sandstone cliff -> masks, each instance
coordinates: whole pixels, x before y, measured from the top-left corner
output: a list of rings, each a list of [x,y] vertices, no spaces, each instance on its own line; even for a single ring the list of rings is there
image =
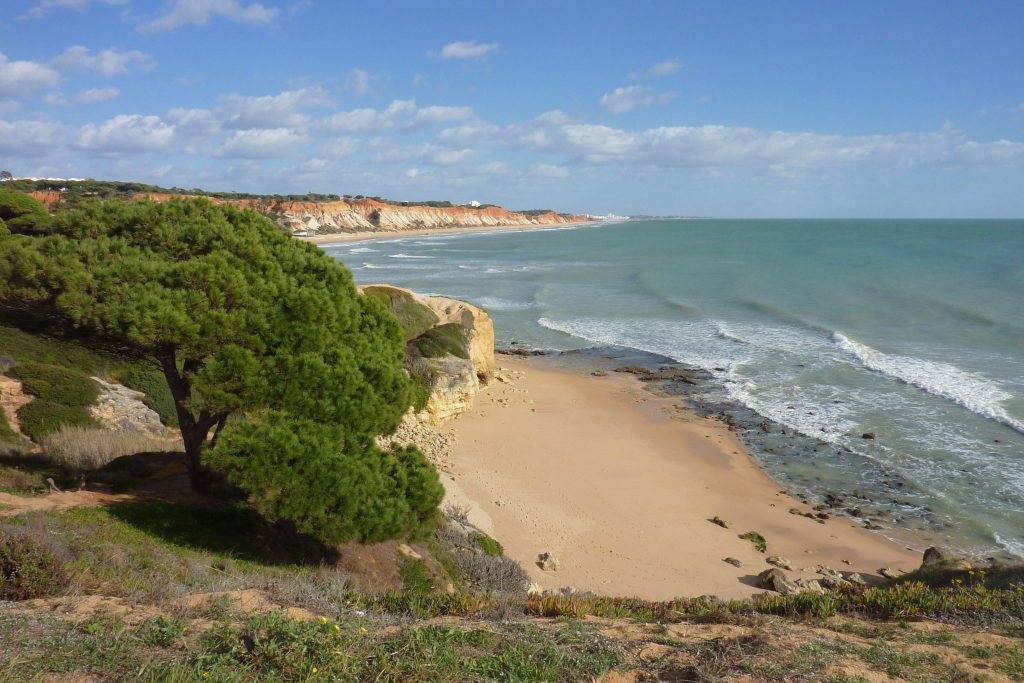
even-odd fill
[[[429,390],[429,397],[417,417],[424,421],[437,423],[468,411],[482,383],[487,381],[494,368],[494,336],[493,323],[486,311],[463,301],[437,296],[421,296],[405,289],[388,285],[365,285],[360,291],[385,303],[403,326],[407,343],[407,370]]]
[[[559,214],[552,211],[539,214],[514,212],[495,206],[476,208],[465,206],[400,205],[368,198],[321,202],[301,202],[277,200],[272,198],[227,200],[210,197],[214,203],[230,203],[243,208],[250,208],[269,217],[285,230],[315,234],[335,234],[348,232],[377,231],[383,232],[430,228],[440,228],[556,225],[589,221],[586,215]],[[52,210],[63,198],[59,191],[34,191],[29,194]],[[143,193],[133,197],[164,201],[176,195],[157,193]]]

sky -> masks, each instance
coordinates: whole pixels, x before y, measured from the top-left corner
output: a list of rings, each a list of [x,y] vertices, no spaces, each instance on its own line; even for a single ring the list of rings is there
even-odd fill
[[[940,1],[630,2],[552,0],[345,3],[329,0],[4,0],[0,20],[0,168],[17,176],[84,177],[223,191],[377,195],[400,200],[481,201],[516,209],[547,208],[571,212],[732,217],[1024,217],[1024,2]]]

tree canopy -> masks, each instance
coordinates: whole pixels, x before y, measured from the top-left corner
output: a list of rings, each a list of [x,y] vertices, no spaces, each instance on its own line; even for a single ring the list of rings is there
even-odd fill
[[[7,220],[11,235],[0,232],[0,312],[69,332],[88,343],[149,358],[163,370],[173,397],[192,473],[219,472],[249,495],[250,502],[271,519],[287,519],[328,541],[383,539],[414,529],[432,515],[442,496],[436,473],[415,448],[386,453],[373,445],[376,435],[392,433],[411,402],[411,384],[403,368],[403,337],[399,325],[380,302],[356,293],[349,271],[312,245],[293,240],[260,215],[199,199],[175,199],[165,202],[88,201],[74,209],[58,213],[42,228],[26,229]]]
[[[45,208],[41,203],[24,193],[3,187],[0,191],[0,221],[4,221],[11,231],[31,232],[46,225],[50,218]]]

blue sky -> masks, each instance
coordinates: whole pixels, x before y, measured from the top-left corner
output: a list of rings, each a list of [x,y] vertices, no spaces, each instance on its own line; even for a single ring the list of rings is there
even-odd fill
[[[6,0],[0,20],[0,167],[20,176],[91,177],[149,182],[169,186],[275,193],[319,192],[498,203],[511,208],[552,208],[565,211],[758,217],[1024,217],[1024,2],[1007,2],[400,2],[353,3],[319,0]]]

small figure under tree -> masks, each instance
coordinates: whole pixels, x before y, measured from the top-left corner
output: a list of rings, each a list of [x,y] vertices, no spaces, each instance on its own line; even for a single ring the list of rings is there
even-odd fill
[[[149,358],[162,369],[172,393],[193,481],[199,487],[215,471],[249,494],[250,502],[270,519],[290,519],[301,530],[331,542],[353,539],[375,541],[409,532],[431,520],[443,494],[435,471],[415,448],[386,453],[374,445],[375,436],[392,432],[411,402],[411,384],[403,369],[404,350],[400,326],[379,301],[357,294],[348,271],[316,247],[291,239],[261,215],[200,199],[175,199],[165,202],[90,201],[52,217],[44,227],[7,223],[11,233],[0,232],[0,312],[71,334],[86,344]]]

